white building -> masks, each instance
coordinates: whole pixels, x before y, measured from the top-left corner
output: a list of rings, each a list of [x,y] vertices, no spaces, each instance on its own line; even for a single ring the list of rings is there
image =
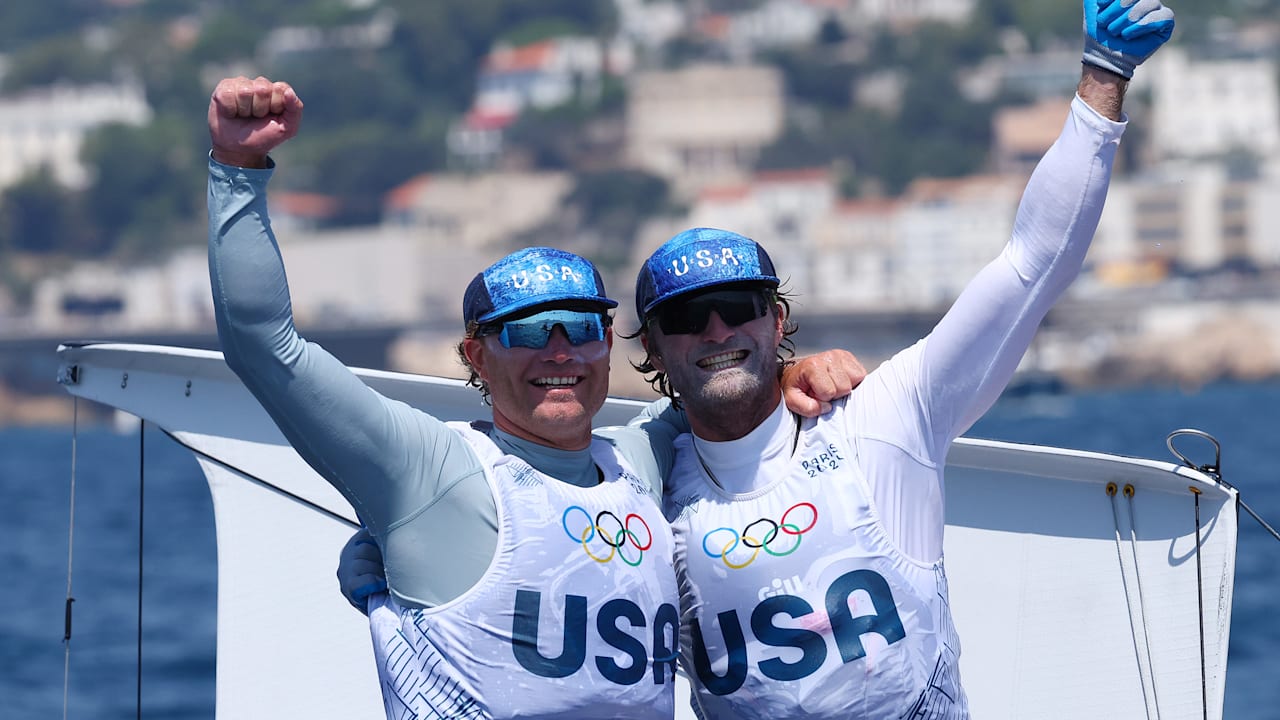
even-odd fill
[[[855,0],[848,9],[845,21],[847,26],[854,27],[871,23],[879,23],[900,26],[908,26],[927,21],[939,21],[957,24],[965,23],[970,16],[975,5],[975,0]]]
[[[631,40],[644,49],[652,50],[660,48],[685,31],[688,20],[682,4],[668,0],[614,0],[618,18],[618,36]]]
[[[630,71],[635,60],[630,42],[618,40],[604,42],[588,37],[561,37],[522,46],[500,45],[494,48],[484,60],[479,74],[477,91],[473,107],[474,111],[485,114],[518,114],[526,108],[551,108],[568,102],[579,94],[598,91],[604,75],[623,75]]]
[[[929,309],[948,305],[981,269],[998,255],[1011,236],[1016,209],[1026,181],[1021,176],[975,176],[966,178],[920,180],[913,182],[903,197],[897,230],[899,296],[905,306],[914,309]]]
[[[1280,266],[1280,239],[1274,229],[1280,220],[1280,177],[1265,176],[1247,181],[1231,178],[1219,162],[1182,162],[1168,163],[1141,177],[1118,179],[1112,183],[1090,258],[1099,265],[1125,266],[1154,261],[1191,270],[1210,270],[1226,263],[1244,260],[1262,266]]]
[[[293,233],[280,249],[288,270],[292,306],[297,324],[318,327],[410,323],[425,317],[459,318],[461,296],[477,270],[503,253],[471,253],[442,241],[425,239],[415,229],[400,227],[365,227],[313,233]],[[207,254],[203,247],[178,251],[163,264],[145,267],[110,267],[100,263],[82,263],[63,274],[42,279],[34,291],[31,330],[47,332],[83,332],[96,335],[172,331],[207,332],[214,327]]]
[[[807,289],[812,283],[814,225],[831,212],[837,200],[836,186],[831,173],[826,168],[759,172],[747,183],[735,186],[709,188],[701,193],[690,212],[689,225],[730,229],[760,242],[774,259],[783,280],[792,288]]]
[[[65,273],[44,278],[37,283],[33,293],[31,317],[32,330],[39,332],[80,332],[104,334],[157,330],[183,330],[206,329],[212,325],[212,306],[208,275],[207,250],[192,248],[175,253],[164,265],[117,267],[109,267],[100,262],[85,262],[75,265]]]
[[[722,39],[727,46],[732,57],[747,59],[760,50],[807,45],[815,40],[824,22],[831,14],[829,10],[801,0],[769,0],[763,4],[730,16],[726,33]]]
[[[1275,61],[1264,58],[1218,59],[1191,59],[1182,47],[1173,46],[1161,50],[1135,77],[1136,87],[1149,87],[1152,94],[1151,147],[1157,157],[1199,157],[1218,156],[1231,151],[1244,151],[1259,157],[1271,157],[1280,153],[1280,102]]]
[[[91,179],[79,156],[84,137],[91,130],[104,124],[119,123],[138,126],[148,123],[152,115],[141,86],[134,82],[76,87],[60,85],[28,91],[16,96],[0,97],[0,189],[7,187],[41,166],[49,167],[57,182],[74,189],[84,187]]]
[[[460,251],[480,252],[505,248],[514,237],[552,220],[560,210],[563,201],[574,187],[575,178],[567,172],[488,172],[469,174],[428,174],[411,179],[389,194],[384,208],[384,224],[410,230],[424,241]]]
[[[904,302],[898,280],[898,265],[903,261],[897,250],[897,229],[899,206],[898,200],[881,199],[850,201],[838,204],[814,226],[813,283],[804,289],[805,308],[820,311],[877,311],[899,307]]]
[[[700,64],[672,71],[641,72],[632,77],[627,113],[627,158],[632,165],[666,178],[678,194],[688,198],[707,186],[747,182],[762,148],[775,141],[785,128],[783,78],[776,68],[761,66],[737,66]]]

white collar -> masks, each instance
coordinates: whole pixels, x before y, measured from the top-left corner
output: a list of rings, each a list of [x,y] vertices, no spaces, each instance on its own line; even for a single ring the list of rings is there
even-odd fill
[[[703,468],[715,484],[730,493],[745,493],[761,487],[780,475],[774,472],[765,473],[761,471],[780,462],[785,463],[791,459],[798,441],[799,419],[787,409],[784,402],[780,401],[777,408],[763,421],[746,435],[735,440],[716,442],[693,436],[693,448]]]

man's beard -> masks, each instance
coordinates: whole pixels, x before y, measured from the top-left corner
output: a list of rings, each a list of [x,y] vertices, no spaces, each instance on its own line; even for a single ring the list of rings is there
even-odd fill
[[[683,394],[683,399],[686,404],[702,417],[712,417],[723,418],[726,414],[739,412],[751,408],[759,401],[760,395],[765,389],[763,378],[751,368],[737,367],[719,372],[693,393]]]

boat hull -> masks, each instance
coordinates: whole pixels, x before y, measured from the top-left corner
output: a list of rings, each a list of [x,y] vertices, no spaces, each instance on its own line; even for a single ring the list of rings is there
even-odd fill
[[[953,614],[963,644],[962,677],[975,718],[1221,717],[1234,580],[1237,521],[1235,491],[1206,474],[1175,464],[1071,450],[961,438],[948,456],[945,552]],[[217,353],[180,348],[102,343],[62,346],[60,377],[70,393],[142,418],[163,429],[197,456],[213,496],[218,553],[217,717],[380,717],[381,702],[366,621],[340,597],[334,576],[339,551],[357,522],[347,502],[300,459]],[[456,380],[357,369],[368,385],[446,420],[469,420],[488,415],[475,390]],[[599,425],[624,423],[643,405],[636,400],[611,399],[596,420]]]

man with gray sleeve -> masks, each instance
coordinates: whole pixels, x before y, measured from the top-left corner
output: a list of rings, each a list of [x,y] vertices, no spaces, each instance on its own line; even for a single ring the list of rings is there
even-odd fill
[[[284,268],[267,215],[265,187],[273,169],[267,153],[297,132],[303,104],[286,83],[234,78],[221,81],[210,102],[209,263],[219,335],[227,361],[307,462],[344,494],[385,551],[390,589],[370,612],[387,717],[630,717],[671,717],[678,620],[669,531],[653,499],[653,465],[637,470],[616,444],[592,436],[590,422],[607,394],[612,307],[597,271],[585,258],[551,248],[529,248],[509,255],[476,276],[465,295],[463,352],[486,383],[495,410],[492,424],[449,424],[372,391],[323,349],[302,339],[294,329]],[[490,532],[470,532],[471,515],[455,509],[487,505],[495,508]]]
[[[369,612],[387,717],[504,718],[671,717],[678,633],[670,532],[655,501],[662,474],[652,448],[670,448],[672,431],[653,441],[641,430],[619,429],[608,439],[592,436],[591,420],[607,396],[613,302],[596,268],[583,257],[552,248],[525,248],[499,260],[472,279],[462,300],[465,334],[458,351],[493,407],[492,423],[448,423],[374,392],[322,348],[301,338],[294,326],[285,270],[267,212],[266,186],[275,166],[267,154],[298,132],[304,104],[287,83],[240,77],[220,81],[209,103],[209,267],[219,337],[226,360],[301,456],[348,500],[385,553],[389,591],[373,598]]]

